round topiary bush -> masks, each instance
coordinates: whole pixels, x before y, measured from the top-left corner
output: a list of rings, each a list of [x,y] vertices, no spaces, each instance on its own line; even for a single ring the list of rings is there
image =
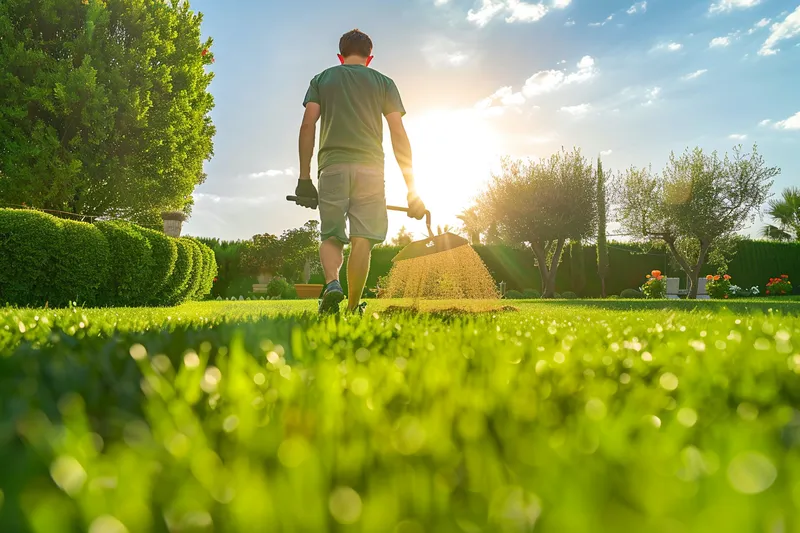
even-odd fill
[[[569,291],[562,293],[562,298],[565,299],[573,300],[578,299],[578,295],[576,293]]]
[[[55,250],[56,273],[52,285],[54,291],[49,304],[56,306],[67,306],[73,301],[82,306],[95,306],[101,303],[101,289],[108,282],[110,265],[110,250],[108,242],[103,233],[93,224],[68,220],[60,220],[61,234],[59,244]]]
[[[152,249],[150,243],[137,226],[123,221],[104,221],[96,223],[97,228],[103,233],[108,243],[110,252],[109,273],[105,286],[101,291],[102,302],[107,305],[120,306],[139,306],[146,303],[151,293],[150,284],[152,277],[153,264]]]
[[[284,292],[288,290],[289,286],[288,282],[284,279],[280,277],[275,277],[268,283],[267,288],[267,295],[272,298],[276,298],[281,296]]]
[[[634,289],[626,289],[621,292],[620,297],[623,299],[644,299],[645,297],[643,293],[638,290]]]
[[[53,282],[56,271],[56,263],[54,256],[61,236],[59,219],[37,211],[9,209],[0,209],[0,305],[5,303],[21,306],[43,306],[53,293]]]
[[[534,289],[526,289],[522,292],[524,299],[540,299],[541,297],[541,292]]]
[[[158,303],[161,290],[167,282],[174,271],[178,255],[177,246],[174,239],[169,237],[163,233],[153,230],[145,228],[138,228],[139,232],[147,239],[151,247],[152,253],[152,262],[149,292],[147,299],[148,303]]]
[[[175,267],[170,277],[154,299],[154,303],[161,305],[177,305],[182,303],[192,276],[193,259],[192,246],[185,239],[175,239],[177,254],[177,258],[175,263]]]
[[[218,272],[218,268],[214,251],[208,246],[198,241],[203,257],[203,271],[200,286],[198,291],[195,295],[195,299],[203,299],[211,294],[214,284],[214,280],[217,276]]]
[[[291,285],[287,285],[287,289],[280,295],[281,299],[286,300],[297,300],[298,296],[295,286]]]
[[[556,299],[562,299],[562,294],[555,292],[553,298]]]
[[[524,299],[523,293],[520,292],[515,290],[511,290],[507,291],[504,297],[506,299]]]

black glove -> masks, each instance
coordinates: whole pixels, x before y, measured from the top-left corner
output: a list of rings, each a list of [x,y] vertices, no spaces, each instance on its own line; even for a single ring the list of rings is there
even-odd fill
[[[297,204],[312,209],[316,209],[318,206],[318,192],[311,179],[299,179],[295,193],[297,197]]]
[[[415,191],[413,191],[408,193],[407,199],[409,208],[408,213],[408,218],[413,218],[417,220],[422,220],[425,216],[427,210],[425,205],[421,199]]]

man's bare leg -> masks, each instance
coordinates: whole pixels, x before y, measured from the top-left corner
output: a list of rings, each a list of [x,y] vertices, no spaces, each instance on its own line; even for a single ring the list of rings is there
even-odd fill
[[[370,264],[372,245],[371,241],[365,238],[353,237],[351,240],[351,247],[347,270],[348,288],[349,295],[348,300],[348,307],[350,311],[354,311],[359,305],[370,269]]]
[[[339,275],[343,262],[343,245],[335,236],[323,241],[320,247],[320,258],[324,273],[326,284],[339,279]]]

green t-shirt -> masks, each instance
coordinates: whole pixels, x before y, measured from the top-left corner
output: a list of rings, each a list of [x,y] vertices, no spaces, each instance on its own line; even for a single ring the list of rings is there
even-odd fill
[[[313,102],[321,105],[321,126],[318,165],[320,171],[330,165],[342,163],[358,163],[384,166],[383,137],[383,116],[395,112],[405,113],[399,92],[394,82],[383,74],[362,65],[342,65],[327,69],[312,79],[303,104]]]

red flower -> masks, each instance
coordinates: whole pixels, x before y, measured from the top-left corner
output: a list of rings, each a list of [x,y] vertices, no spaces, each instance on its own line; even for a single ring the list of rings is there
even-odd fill
[[[728,293],[727,295],[726,293],[724,296],[725,299],[728,299],[729,297]]]
[[[709,281],[713,281],[713,275],[708,275],[707,274],[706,279]]]
[[[208,49],[203,49],[201,53],[201,54],[204,58],[208,53],[209,52]]]
[[[720,276],[718,275],[717,275],[713,277],[714,281],[718,281],[720,280]]]
[[[726,281],[731,279],[731,276],[726,274],[723,276]]]
[[[785,274],[780,276],[782,277],[780,278],[787,279],[788,279],[789,276]]]
[[[651,274],[653,277],[658,278],[662,275],[662,272],[658,270],[653,270]]]
[[[770,294],[770,290],[766,290],[766,294],[769,295]]]

